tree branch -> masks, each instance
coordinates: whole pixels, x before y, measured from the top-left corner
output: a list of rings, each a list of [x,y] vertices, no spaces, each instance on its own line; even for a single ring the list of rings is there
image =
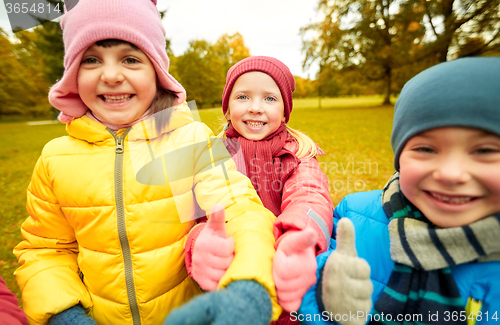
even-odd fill
[[[490,6],[490,5],[487,0],[484,3],[483,1],[483,6],[474,11],[469,17],[464,17],[463,19],[455,21],[458,26],[457,28],[471,20],[487,10]]]
[[[438,37],[438,34],[432,21],[432,19],[430,11],[426,0],[423,0],[427,15],[428,16],[431,27],[435,36]]]
[[[497,30],[493,36],[485,45],[473,52],[467,54],[466,56],[475,56],[481,53],[497,38],[500,34],[500,30]]]

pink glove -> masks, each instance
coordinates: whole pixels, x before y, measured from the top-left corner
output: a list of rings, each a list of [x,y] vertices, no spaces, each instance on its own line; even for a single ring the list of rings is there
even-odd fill
[[[220,280],[230,265],[234,257],[234,241],[232,237],[227,238],[225,226],[225,212],[224,207],[220,204],[215,204],[212,209],[210,217],[206,225],[199,235],[194,244],[192,259],[192,274],[194,279],[200,286],[203,290],[215,290]]]
[[[316,279],[317,264],[315,256],[315,248],[318,238],[316,233],[311,227],[291,234],[282,240],[277,249],[273,262],[273,277],[276,285],[278,301],[281,307],[287,311],[296,311],[300,306],[303,296],[312,285],[316,283]]]

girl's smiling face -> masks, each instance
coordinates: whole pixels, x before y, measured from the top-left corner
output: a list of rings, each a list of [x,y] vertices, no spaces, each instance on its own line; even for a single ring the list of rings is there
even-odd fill
[[[78,73],[78,91],[82,100],[97,117],[105,122],[118,125],[131,123],[141,117],[150,106],[156,94],[156,73],[153,65],[145,53],[126,42],[108,47],[104,47],[93,44],[84,52]]]
[[[400,156],[400,186],[403,193],[431,222],[440,227],[456,227],[466,225],[500,211],[500,137],[478,129],[455,127],[445,127],[426,131],[411,138],[406,144]]]
[[[241,75],[235,82],[230,95],[228,105],[228,110],[226,117],[231,123],[238,133],[247,139],[252,140],[261,140],[278,129],[281,123],[285,121],[284,110],[284,102],[279,88],[273,78],[262,72],[253,71]]]

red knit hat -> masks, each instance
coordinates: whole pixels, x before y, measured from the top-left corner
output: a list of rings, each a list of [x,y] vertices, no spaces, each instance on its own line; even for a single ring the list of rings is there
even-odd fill
[[[253,56],[240,61],[230,68],[227,74],[225,87],[223,92],[222,105],[223,113],[226,114],[228,107],[229,98],[236,80],[242,75],[248,72],[257,71],[265,73],[273,78],[280,90],[284,103],[285,122],[288,122],[293,106],[293,98],[292,94],[295,89],[295,80],[292,74],[286,65],[280,61],[274,58],[265,56]]]

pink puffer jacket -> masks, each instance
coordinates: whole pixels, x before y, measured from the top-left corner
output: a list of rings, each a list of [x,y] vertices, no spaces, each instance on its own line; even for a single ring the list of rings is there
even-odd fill
[[[302,158],[296,170],[287,180],[283,186],[281,209],[281,213],[275,220],[273,230],[276,241],[275,248],[277,248],[281,240],[292,233],[310,227],[318,233],[318,241],[316,247],[316,255],[326,251],[329,246],[333,225],[333,213],[334,207],[330,196],[327,176],[321,169],[316,158]],[[194,244],[198,236],[205,225],[205,220],[191,230],[185,245],[185,262],[188,273],[192,278],[192,256]],[[293,321],[288,312],[283,311],[278,320],[273,322],[269,325],[293,325],[300,323]],[[290,136],[283,147],[295,153],[298,149],[298,143]],[[238,159],[244,159],[240,152],[232,157],[238,167]],[[321,155],[325,155],[319,147]],[[243,173],[247,172],[238,170]]]
[[[19,325],[27,325],[27,320],[26,316],[24,312],[18,305],[18,301],[16,297],[7,287],[3,279],[0,276],[0,324]]]
[[[291,175],[285,183],[282,194],[281,214],[277,218],[274,223],[274,233],[276,240],[275,248],[283,239],[294,231],[302,230],[309,226],[316,230],[318,237],[318,242],[316,248],[316,254],[326,251],[328,248],[333,226],[333,213],[334,207],[330,196],[327,176],[321,169],[319,164],[316,158],[302,158],[297,170]],[[285,148],[293,152],[297,152],[298,144],[290,137],[285,144]]]
[[[316,230],[318,237],[318,242],[316,248],[316,254],[324,252],[328,248],[333,226],[333,213],[334,207],[330,196],[327,176],[322,171],[316,158],[302,158],[297,170],[290,176],[283,186],[281,210],[282,212],[276,219],[274,223],[274,233],[277,247],[281,240],[294,231],[298,231],[304,229],[309,226]],[[204,226],[203,221],[200,224],[193,228],[188,237],[185,247],[186,252],[185,259],[188,272],[191,277],[193,244]],[[289,137],[284,147],[292,152],[297,152],[298,148],[298,144],[293,138]],[[238,154],[232,157],[234,160],[243,159],[242,155]],[[321,155],[325,154],[320,149]],[[236,166],[241,166],[237,162]]]
[[[277,218],[274,223],[274,233],[276,240],[275,248],[277,248],[280,242],[287,236],[296,231],[302,230],[309,226],[316,230],[318,237],[318,241],[316,247],[316,255],[320,254],[328,249],[333,226],[333,213],[334,207],[330,197],[327,176],[322,171],[316,158],[302,158],[297,170],[291,175],[285,183],[282,194],[281,214]],[[296,321],[293,321],[288,312],[283,311],[278,320],[270,324],[273,325],[291,325],[300,324]],[[298,148],[298,144],[294,140],[289,138],[285,144],[285,148],[293,152],[297,152]],[[324,154],[320,148],[320,153]]]

